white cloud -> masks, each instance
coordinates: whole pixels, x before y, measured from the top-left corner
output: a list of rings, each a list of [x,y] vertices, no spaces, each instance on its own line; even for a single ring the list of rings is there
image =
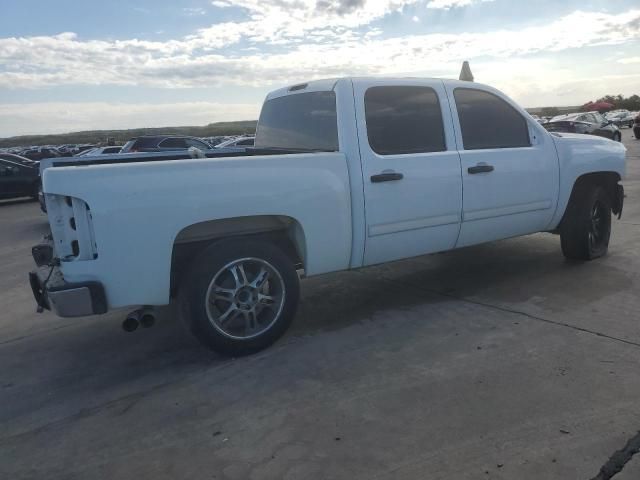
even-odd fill
[[[133,40],[106,41],[100,40],[81,41],[73,32],[50,36],[0,39],[0,88],[37,88],[55,85],[140,85],[177,88],[223,85],[250,85],[261,86],[294,82],[311,78],[357,74],[457,74],[461,60],[510,59],[532,54],[555,52],[569,49],[602,45],[615,45],[636,40],[640,35],[640,9],[617,14],[578,11],[550,23],[518,30],[502,30],[484,33],[427,34],[382,38],[379,29],[363,33],[346,27],[327,28],[326,24],[312,28],[307,25],[285,35],[274,25],[260,31],[248,29],[245,22],[220,24],[183,39],[160,42]],[[240,53],[229,53],[228,46],[245,39],[253,48],[279,39],[285,43],[276,52],[246,48]],[[334,4],[329,11],[348,11],[347,6]],[[245,5],[257,5],[257,0],[238,0]],[[382,11],[397,4],[386,1]],[[293,41],[297,35],[305,41]]]
[[[227,104],[211,102],[192,102],[159,104],[153,103],[121,103],[93,102],[79,103],[46,102],[26,104],[0,104],[0,132],[5,136],[40,133],[56,133],[86,130],[176,126],[181,125],[205,125],[211,122],[258,119],[260,104]]]
[[[622,58],[618,60],[618,63],[625,64],[633,64],[640,63],[640,56],[635,56],[637,57],[630,57]]]
[[[495,1],[493,0],[433,0],[427,4],[427,8],[436,9],[443,9],[447,10],[452,8],[456,8],[468,6],[475,3],[481,3]]]

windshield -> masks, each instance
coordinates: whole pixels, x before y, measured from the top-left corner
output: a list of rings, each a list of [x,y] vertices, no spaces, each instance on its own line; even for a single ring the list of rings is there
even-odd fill
[[[263,106],[256,133],[255,146],[259,148],[273,148],[312,151],[335,151],[339,150],[338,141],[337,122],[335,93],[331,91],[323,91],[290,95],[268,100]]]

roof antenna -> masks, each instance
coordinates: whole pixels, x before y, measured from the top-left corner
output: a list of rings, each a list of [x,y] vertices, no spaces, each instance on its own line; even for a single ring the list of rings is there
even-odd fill
[[[464,81],[468,81],[472,82],[474,81],[474,77],[471,71],[468,61],[464,61],[462,67],[460,74],[459,80]]]

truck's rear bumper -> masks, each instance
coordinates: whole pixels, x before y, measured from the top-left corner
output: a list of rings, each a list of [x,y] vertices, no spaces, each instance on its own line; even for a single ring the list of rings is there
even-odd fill
[[[43,266],[29,273],[29,280],[37,305],[43,309],[52,310],[60,317],[78,317],[106,313],[107,305],[103,286],[98,282],[91,282],[69,283],[65,281],[58,267]]]

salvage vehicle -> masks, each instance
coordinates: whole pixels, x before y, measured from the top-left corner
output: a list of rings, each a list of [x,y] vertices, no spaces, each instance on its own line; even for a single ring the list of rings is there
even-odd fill
[[[571,260],[592,260],[608,253],[612,214],[622,215],[624,193],[620,182],[625,173],[625,146],[596,136],[548,132],[513,101],[494,88],[473,82],[433,79],[345,78],[304,83],[277,90],[267,96],[259,119],[254,147],[240,154],[207,152],[206,158],[185,158],[161,161],[122,156],[69,163],[56,161],[42,173],[51,235],[32,250],[38,268],[29,277],[39,309],[52,309],[62,318],[98,314],[122,307],[138,308],[125,321],[133,329],[138,319],[152,320],[153,308],[177,301],[183,318],[201,343],[225,355],[245,355],[264,349],[282,336],[294,318],[300,295],[299,278],[352,269],[539,232],[559,233],[562,252]]]
[[[607,120],[603,115],[598,112],[585,112],[556,117],[549,122],[545,123],[544,126],[549,132],[562,132],[586,134],[595,135],[605,137],[616,141],[621,142],[621,133],[618,127],[611,120]]]

